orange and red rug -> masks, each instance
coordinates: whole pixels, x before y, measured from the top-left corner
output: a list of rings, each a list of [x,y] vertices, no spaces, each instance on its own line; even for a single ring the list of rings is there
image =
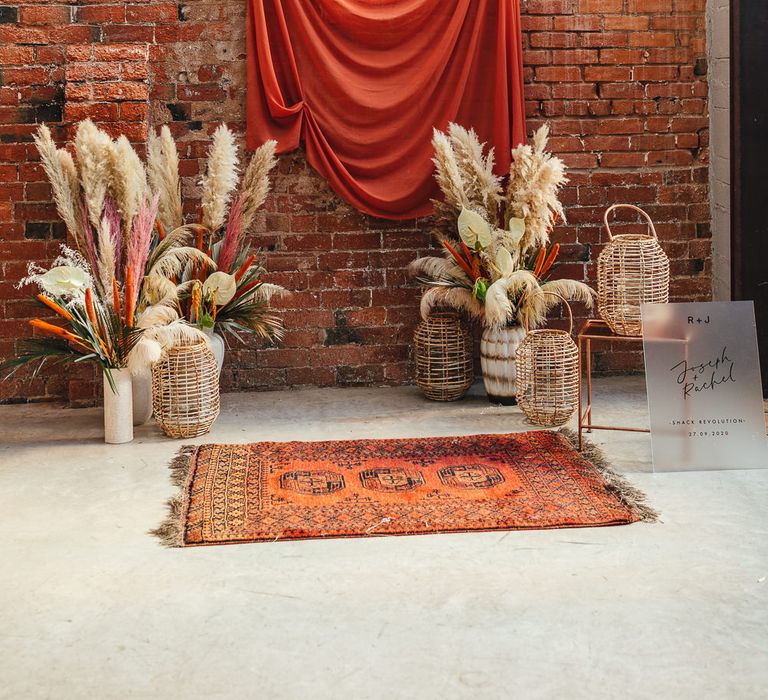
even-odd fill
[[[309,538],[398,535],[485,530],[541,529],[603,526],[655,520],[655,513],[643,503],[644,496],[606,466],[595,449],[579,454],[565,433],[539,431],[514,434],[382,440],[304,442],[272,442],[184,447],[171,466],[174,481],[182,490],[171,502],[170,518],[154,532],[169,546],[207,545]]]

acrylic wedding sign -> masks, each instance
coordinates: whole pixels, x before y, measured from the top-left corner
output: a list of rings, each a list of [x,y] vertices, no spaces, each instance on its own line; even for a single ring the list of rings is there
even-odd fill
[[[768,468],[768,456],[753,301],[728,302],[643,304],[641,309],[654,471]]]

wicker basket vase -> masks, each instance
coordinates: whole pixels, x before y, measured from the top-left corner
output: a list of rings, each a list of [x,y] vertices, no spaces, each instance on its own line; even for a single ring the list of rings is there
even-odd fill
[[[451,312],[436,312],[418,324],[414,335],[415,373],[415,382],[428,399],[439,401],[453,401],[462,398],[473,382],[474,378],[472,337],[457,313]]]
[[[486,327],[482,335],[480,349],[480,356],[483,379],[486,392],[490,402],[505,405],[516,405],[516,351],[525,336],[525,330],[518,324],[501,327]]]
[[[216,360],[205,340],[195,344],[170,348],[152,369],[153,407],[155,418],[165,434],[174,438],[186,438],[199,436],[208,432],[218,416],[220,408],[219,381]]]
[[[641,303],[667,303],[669,298],[669,260],[659,244],[654,225],[648,214],[638,207],[627,204],[615,204],[607,209],[604,216],[604,222],[610,241],[598,258],[598,310],[601,317],[617,335],[630,336],[640,336],[642,332],[640,309]],[[609,213],[618,208],[628,208],[638,212],[646,219],[652,235],[630,234],[612,236],[608,220]]]
[[[569,331],[542,329],[529,331],[517,350],[517,398],[520,408],[531,423],[543,426],[560,426],[568,421],[578,406],[579,379],[578,374],[578,349],[572,338],[573,320],[569,304],[564,300],[572,319]]]

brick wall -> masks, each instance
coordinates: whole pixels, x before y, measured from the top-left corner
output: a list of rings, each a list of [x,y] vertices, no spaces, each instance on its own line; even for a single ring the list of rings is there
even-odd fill
[[[552,124],[552,147],[571,166],[571,181],[564,195],[570,222],[556,233],[563,245],[563,274],[594,282],[596,257],[606,241],[599,222],[605,206],[616,201],[635,203],[649,210],[672,262],[672,299],[707,299],[712,291],[707,179],[708,135],[704,0],[529,0],[523,3],[525,77],[530,130],[547,120]],[[244,128],[245,6],[240,0],[192,0],[184,3],[82,1],[75,5],[28,1],[0,7],[0,355],[8,356],[35,308],[15,286],[30,260],[51,260],[63,236],[30,138],[37,121],[52,124],[58,141],[67,137],[71,123],[87,115],[141,143],[148,126],[169,122],[180,143],[185,193],[192,205],[209,133],[223,119],[242,134]],[[297,152],[281,158],[272,194],[254,228],[253,241],[267,252],[271,279],[298,291],[280,305],[289,333],[279,349],[253,343],[228,353],[223,378],[224,389],[322,385],[383,384],[409,381],[409,342],[416,319],[418,294],[403,273],[408,261],[429,249],[428,221],[396,223],[366,217],[340,202]],[[96,399],[98,388],[94,370],[82,366],[75,373],[53,372],[33,382],[11,382],[0,385],[0,401],[68,398],[79,405]],[[606,371],[636,368],[638,357],[618,350],[600,354],[597,365]]]

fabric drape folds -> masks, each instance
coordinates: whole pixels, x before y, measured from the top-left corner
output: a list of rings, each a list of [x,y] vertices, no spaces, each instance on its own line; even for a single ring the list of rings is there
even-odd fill
[[[249,149],[272,137],[278,142],[278,152],[288,152],[304,142],[308,160],[342,198],[365,213],[388,219],[406,219],[431,213],[430,198],[438,195],[432,174],[432,128],[444,129],[451,120],[476,130],[481,140],[496,148],[497,173],[509,168],[510,149],[525,139],[519,0],[248,0],[247,63],[247,137]]]

